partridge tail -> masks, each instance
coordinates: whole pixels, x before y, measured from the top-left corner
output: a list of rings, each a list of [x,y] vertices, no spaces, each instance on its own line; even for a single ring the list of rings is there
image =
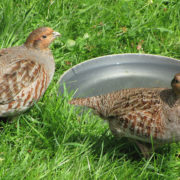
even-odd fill
[[[83,98],[75,98],[70,101],[69,100],[69,104],[75,105],[84,106],[91,108],[93,108],[93,109],[97,107],[98,105],[99,107],[100,99],[97,95],[97,97],[93,97]]]

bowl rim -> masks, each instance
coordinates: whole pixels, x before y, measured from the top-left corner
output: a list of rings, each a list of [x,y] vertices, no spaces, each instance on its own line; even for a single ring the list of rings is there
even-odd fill
[[[151,57],[152,56],[160,58],[165,58],[167,60],[172,60],[172,61],[180,63],[180,60],[170,57],[166,56],[159,55],[153,54],[148,54],[132,53],[124,53],[122,54],[112,54],[100,56],[86,60],[82,62],[75,65],[64,72],[60,77],[57,83],[59,84],[63,79],[66,74],[68,73],[79,66],[81,66],[83,64],[87,63],[91,61],[98,60],[104,57],[108,57],[119,56],[135,56],[133,55],[138,56],[147,56]]]

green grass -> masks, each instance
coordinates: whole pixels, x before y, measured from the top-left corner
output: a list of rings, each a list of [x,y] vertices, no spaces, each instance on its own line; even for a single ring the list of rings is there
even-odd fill
[[[7,0],[5,1],[0,1],[0,46],[2,48],[19,45],[23,43],[30,32],[34,29],[41,26],[49,26],[62,34],[61,38],[56,40],[51,47],[56,63],[56,72],[53,81],[42,99],[32,108],[27,112],[19,116],[11,122],[6,123],[0,122],[0,180],[23,179],[35,180],[42,179],[63,179],[72,179],[76,180],[83,179],[108,179],[159,179],[180,180],[180,144],[176,144],[166,145],[158,150],[150,159],[146,160],[141,156],[136,146],[123,139],[121,140],[114,138],[108,129],[108,125],[98,118],[92,115],[89,112],[81,114],[81,109],[75,109],[67,103],[70,95],[61,96],[57,99],[58,80],[64,71],[79,63],[91,58],[108,54],[127,53],[141,53],[158,54],[171,57],[180,58],[180,0],[133,0],[70,0]]]

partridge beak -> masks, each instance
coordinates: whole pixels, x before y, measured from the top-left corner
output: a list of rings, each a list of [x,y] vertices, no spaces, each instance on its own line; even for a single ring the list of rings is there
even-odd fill
[[[60,36],[62,35],[58,32],[55,32],[54,30],[53,35],[55,39],[57,37]]]

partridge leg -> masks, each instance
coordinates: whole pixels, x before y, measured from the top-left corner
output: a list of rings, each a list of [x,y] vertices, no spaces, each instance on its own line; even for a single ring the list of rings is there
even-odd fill
[[[135,141],[136,144],[139,148],[144,157],[147,159],[149,158],[152,152],[152,145],[151,144],[143,143],[138,142],[140,141]]]

